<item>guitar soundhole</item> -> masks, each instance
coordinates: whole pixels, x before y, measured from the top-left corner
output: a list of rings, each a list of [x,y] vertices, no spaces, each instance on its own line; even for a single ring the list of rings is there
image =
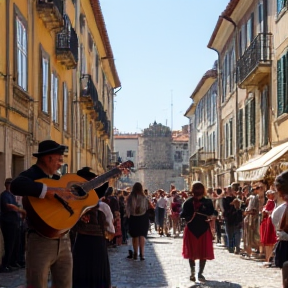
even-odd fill
[[[72,185],[71,188],[72,193],[77,196],[85,196],[87,194],[83,189],[81,186],[76,185]]]

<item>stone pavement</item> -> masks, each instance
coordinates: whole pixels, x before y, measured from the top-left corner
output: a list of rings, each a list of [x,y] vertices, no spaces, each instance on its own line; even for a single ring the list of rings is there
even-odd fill
[[[188,260],[183,259],[181,255],[182,249],[182,238],[176,238],[160,237],[156,234],[149,234],[146,244],[145,261],[136,261],[126,259],[128,249],[127,245],[115,248],[109,248],[112,282],[112,287],[123,288],[147,288],[151,287],[188,288],[201,287],[206,288],[210,287],[229,288],[282,288],[281,271],[279,268],[263,268],[261,263],[251,260],[247,260],[241,259],[239,255],[231,254],[221,247],[214,246],[215,259],[207,262],[204,274],[207,280],[204,284],[196,283],[189,281],[190,271]]]
[[[182,242],[182,238],[176,238],[160,237],[154,233],[149,235],[146,244],[145,261],[135,260],[127,260],[128,250],[129,246],[122,246],[115,248],[109,248],[109,252],[112,280],[112,286],[119,288],[150,288],[154,287],[185,288],[192,288],[196,287],[207,288],[213,287],[222,288],[281,288],[281,270],[277,268],[264,268],[258,262],[251,260],[242,260],[239,255],[230,254],[221,247],[214,245],[215,259],[207,262],[204,274],[207,280],[204,284],[191,282],[189,279],[190,274],[188,260],[184,260],[181,255]],[[21,269],[12,273],[0,273],[0,288],[24,288],[25,278],[25,270]]]

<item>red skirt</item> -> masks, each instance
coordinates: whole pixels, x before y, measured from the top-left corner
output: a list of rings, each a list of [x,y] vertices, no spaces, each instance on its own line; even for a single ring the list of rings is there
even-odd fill
[[[196,238],[193,234],[188,228],[187,225],[184,230],[183,241],[183,245],[182,254],[185,259],[198,260],[198,259],[203,260],[210,260],[214,259],[213,240],[212,234],[209,228],[204,234],[203,234],[198,238]]]
[[[272,246],[277,242],[277,238],[274,226],[272,222],[271,217],[266,217],[268,218],[264,218],[260,226],[260,238],[261,244],[262,242],[264,246]]]

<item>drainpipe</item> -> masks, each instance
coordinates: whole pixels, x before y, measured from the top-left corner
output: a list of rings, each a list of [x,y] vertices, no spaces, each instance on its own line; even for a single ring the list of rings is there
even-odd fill
[[[8,123],[8,108],[10,96],[10,49],[9,51],[10,45],[9,37],[10,27],[10,15],[9,11],[10,5],[10,0],[6,0],[6,71],[5,100],[5,116]],[[5,154],[4,158],[5,176],[11,176],[11,168],[9,173],[8,175],[7,166],[9,163],[7,157],[8,153],[7,149],[8,147],[7,143],[8,139],[8,128],[7,124],[3,126],[5,127],[4,145],[4,150]]]
[[[234,154],[235,152],[235,157],[234,159],[236,168],[238,167],[239,161],[239,152],[238,154],[239,148],[239,140],[237,128],[237,124],[239,120],[238,111],[239,113],[238,100],[238,90],[237,79],[235,79],[236,89],[235,94],[236,98],[235,105],[235,122],[234,127],[236,128],[235,131],[235,147]],[[239,58],[238,43],[238,31],[236,23],[230,17],[226,16],[220,16],[220,17],[229,22],[234,26],[234,32],[233,30],[234,36],[235,54],[236,68],[237,70],[237,59]],[[237,180],[237,176],[236,174],[236,178]],[[237,78],[237,73],[236,76]]]
[[[122,88],[121,86],[117,91],[113,92],[112,97],[112,110],[113,114],[111,118],[111,128],[112,132],[111,130],[112,135],[111,138],[112,136],[111,147],[111,151],[114,152],[115,152],[114,149],[114,128],[113,130],[114,126],[114,97],[118,96],[116,95]]]
[[[79,169],[81,160],[81,154],[80,156],[81,151],[79,135],[80,129],[81,120],[80,117],[80,105],[79,100],[80,102],[79,96],[80,94],[79,75],[81,71],[81,59],[78,59],[78,64],[77,68],[73,74],[72,72],[72,77],[73,77],[75,81],[73,81],[73,104],[74,102],[73,108],[74,112],[73,115],[77,116],[72,118],[73,123],[72,124],[72,128],[75,133],[75,135],[73,131],[73,135],[74,137],[73,142],[71,146],[73,146],[73,150],[71,152],[71,156],[72,154],[71,160],[73,161],[73,165],[71,165],[73,168],[73,172],[77,171]],[[79,25],[80,5],[80,1],[76,1],[75,18],[76,18],[75,25],[76,30],[78,36],[80,29]],[[80,45],[78,48],[78,55],[80,55]],[[75,125],[75,130],[73,129],[74,127]]]
[[[210,47],[208,47],[212,50],[216,52],[218,57],[217,70],[217,79],[218,83],[217,88],[217,107],[216,111],[217,115],[217,124],[216,124],[218,128],[217,131],[217,141],[219,144],[219,140],[221,139],[222,132],[221,117],[221,96],[220,96],[222,92],[222,80],[221,82],[222,77],[222,73],[220,67],[220,54],[218,50],[214,48]],[[222,146],[220,142],[220,145],[217,145],[217,158],[223,168],[222,160],[222,156],[221,149]],[[218,187],[220,183],[218,183],[218,177],[215,182]]]

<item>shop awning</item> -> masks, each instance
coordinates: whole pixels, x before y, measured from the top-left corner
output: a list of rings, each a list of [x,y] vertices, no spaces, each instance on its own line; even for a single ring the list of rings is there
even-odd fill
[[[254,159],[243,165],[236,170],[237,174],[238,181],[257,181],[262,180],[265,176],[269,167],[272,163],[276,161],[280,158],[287,152],[288,152],[288,142],[286,142],[282,144],[273,148],[265,154],[264,155]]]

